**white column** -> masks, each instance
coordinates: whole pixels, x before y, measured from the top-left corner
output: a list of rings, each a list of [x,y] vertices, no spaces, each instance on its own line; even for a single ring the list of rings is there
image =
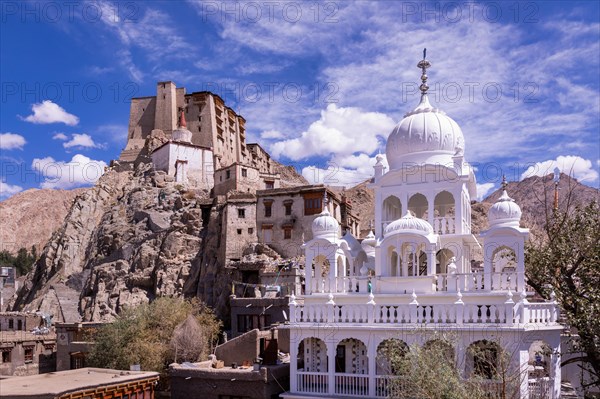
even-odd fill
[[[427,250],[428,273],[428,275],[433,275],[436,273],[435,254],[435,247],[432,246],[434,245],[429,244],[427,245],[431,247]]]
[[[425,198],[427,198],[428,204],[428,222],[432,225],[430,226],[434,226],[434,202],[435,196],[432,201],[431,196],[431,194],[430,194]]]
[[[550,361],[550,376],[553,380],[552,394],[551,399],[556,399],[560,398],[561,388],[561,351],[560,334],[559,330],[554,332],[556,338],[555,340],[551,340],[550,344],[552,347],[552,353]]]
[[[298,342],[296,339],[297,334],[293,329],[290,333],[290,377],[291,375],[290,382],[290,392],[297,392],[297,370],[298,346]]]
[[[307,251],[306,257],[305,264],[305,294],[309,296],[312,292],[312,275],[313,269],[312,265],[313,259],[314,254],[310,251]]]
[[[381,199],[382,195],[380,190],[376,190],[375,201],[375,233],[376,237],[381,237],[383,233],[382,228],[382,222],[383,218],[382,211],[382,203]]]
[[[368,353],[368,373],[369,377],[368,378],[368,391],[369,397],[375,397],[376,385],[376,366],[377,346],[375,345],[375,341],[371,335],[371,339],[369,340]]]
[[[529,399],[529,389],[528,372],[529,352],[528,348],[524,349],[520,349],[518,355],[518,359],[519,363],[518,368],[518,375],[520,383],[520,399]]]
[[[453,193],[454,198],[455,202],[455,234],[464,234],[463,228],[463,224],[462,219],[463,219],[464,207],[462,197],[462,188],[458,193]]]
[[[328,393],[331,395],[335,394],[335,366],[336,344],[333,340],[327,343],[328,365]]]

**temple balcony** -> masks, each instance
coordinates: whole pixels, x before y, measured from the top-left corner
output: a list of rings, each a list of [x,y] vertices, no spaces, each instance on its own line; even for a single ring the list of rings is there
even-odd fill
[[[394,397],[394,392],[402,392],[403,386],[403,377],[390,375],[377,375],[342,373],[334,373],[334,385],[331,393],[329,389],[329,374],[325,372],[309,372],[299,370],[292,378],[296,380],[296,391],[287,393],[282,396],[290,399],[316,397],[320,398],[327,397],[387,398]],[[527,392],[529,398],[557,399],[554,393],[555,380],[549,377],[535,378],[529,377],[527,381]],[[480,387],[492,397],[500,397],[504,386],[501,380],[479,380]]]
[[[509,271],[485,274],[482,270],[477,272],[448,274],[444,273],[432,275],[422,275],[406,277],[392,276],[385,277],[381,276],[370,278],[366,276],[342,276],[312,277],[307,283],[307,294],[326,294],[330,293],[355,294],[364,294],[369,292],[369,285],[371,285],[371,291],[375,294],[407,294],[413,291],[430,293],[437,292],[482,292],[505,291],[521,292],[525,287],[523,272]]]
[[[362,296],[363,301],[358,302],[358,296],[347,297],[341,296],[335,297],[331,293],[327,296],[313,297],[309,300],[292,297],[290,303],[290,325],[296,323],[349,325],[366,324],[377,326],[392,325],[429,325],[433,327],[441,325],[452,325],[456,326],[489,324],[510,326],[517,325],[558,325],[559,309],[554,300],[547,302],[529,302],[524,291],[520,295],[518,302],[513,301],[513,293],[509,291],[505,296],[499,295],[482,296],[476,295],[462,295],[459,291],[456,295],[439,297],[424,294],[421,298],[414,293],[408,299],[406,294],[401,296],[383,295],[377,298],[372,294]]]

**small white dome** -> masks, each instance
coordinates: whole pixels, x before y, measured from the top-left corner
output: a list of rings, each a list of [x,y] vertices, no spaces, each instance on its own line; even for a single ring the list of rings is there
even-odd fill
[[[312,227],[313,238],[323,238],[331,240],[339,239],[339,223],[335,218],[331,216],[326,206],[323,211],[313,220]]]
[[[397,233],[416,233],[421,234],[428,235],[433,233],[433,227],[426,220],[414,217],[408,210],[405,215],[389,224],[385,229],[384,236]]]
[[[369,231],[369,234],[362,240],[361,245],[361,246],[367,255],[374,255],[375,252],[376,238],[373,232],[374,231]]]
[[[501,196],[491,207],[488,212],[488,219],[490,226],[502,226],[502,225],[519,227],[519,223],[522,212],[518,204],[511,198],[510,198],[507,193],[505,189]]]
[[[184,127],[180,127],[173,131],[172,136],[172,140],[175,141],[180,142],[191,143],[192,141],[192,132],[187,129]]]
[[[386,155],[391,170],[401,168],[404,163],[414,163],[419,164],[428,163],[453,164],[452,156],[458,153],[462,153],[464,149],[464,139],[462,131],[456,122],[442,111],[433,107],[429,102],[427,94],[423,94],[419,105],[412,111],[406,114],[394,129],[388,138],[386,146]]]

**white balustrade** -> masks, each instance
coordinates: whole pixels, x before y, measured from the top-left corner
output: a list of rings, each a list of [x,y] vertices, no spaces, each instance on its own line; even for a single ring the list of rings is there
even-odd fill
[[[455,222],[453,217],[435,217],[433,221],[434,221],[433,226],[434,232],[441,235],[448,234],[455,234]]]
[[[328,373],[310,372],[306,372],[298,371],[296,376],[297,380],[297,391],[300,392],[315,393],[328,394]]]
[[[549,324],[554,323],[558,320],[557,307],[552,303],[527,303],[525,309],[524,309],[526,313],[525,318],[525,323],[534,324]]]
[[[369,396],[369,376],[367,375],[344,373],[335,373],[335,394],[349,396],[365,397]]]
[[[503,272],[499,273],[492,273],[492,290],[507,290],[509,289],[513,291],[518,291],[517,282],[517,272]]]
[[[477,304],[460,302],[443,304],[420,304],[416,303],[404,304],[374,303],[357,303],[347,304],[325,303],[325,299],[320,303],[304,303],[300,301],[290,305],[290,323],[319,323],[362,324],[366,323],[381,324],[511,324],[515,323],[528,324],[555,324],[558,319],[558,308],[554,302],[532,303],[525,301],[488,304]]]

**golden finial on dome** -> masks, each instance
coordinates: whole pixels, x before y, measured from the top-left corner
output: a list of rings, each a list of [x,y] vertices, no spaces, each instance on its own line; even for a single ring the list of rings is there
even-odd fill
[[[423,60],[420,61],[416,66],[422,70],[422,77],[421,75],[422,84],[420,85],[420,89],[422,94],[426,94],[426,93],[429,88],[429,87],[426,82],[427,82],[428,77],[426,73],[426,70],[431,67],[431,63],[427,60],[426,59],[426,48],[424,48],[423,53]]]

